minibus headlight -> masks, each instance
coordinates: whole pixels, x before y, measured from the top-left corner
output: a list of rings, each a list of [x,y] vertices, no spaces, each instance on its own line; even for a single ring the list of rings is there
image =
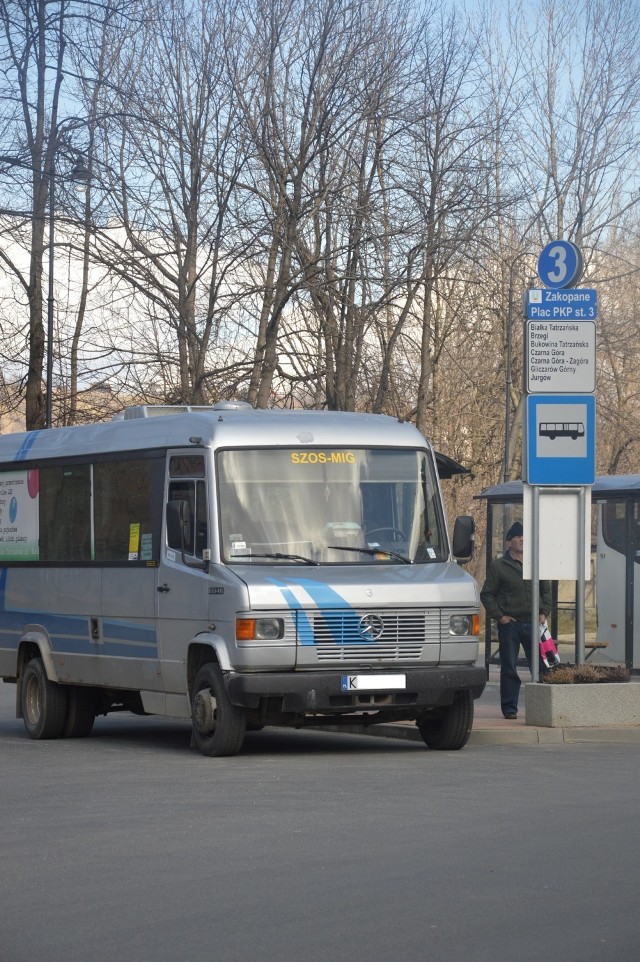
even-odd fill
[[[479,617],[477,614],[456,614],[450,616],[449,627],[449,634],[458,636],[479,635],[480,630]]]
[[[284,621],[280,618],[238,618],[236,621],[236,639],[239,641],[274,641],[283,638],[284,634]]]

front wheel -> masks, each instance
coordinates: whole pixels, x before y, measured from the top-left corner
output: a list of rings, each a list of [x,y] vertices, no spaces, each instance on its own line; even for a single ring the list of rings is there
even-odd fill
[[[426,712],[418,719],[416,724],[427,747],[439,750],[457,750],[463,748],[469,738],[472,729],[474,714],[474,704],[471,691],[456,692],[453,703],[445,708],[434,712]]]
[[[53,739],[61,736],[67,716],[68,706],[68,697],[65,689],[47,678],[45,667],[40,657],[35,657],[28,662],[23,673],[21,692],[21,706],[23,719],[28,735],[33,739]]]
[[[233,705],[229,699],[224,683],[221,670],[216,664],[207,663],[197,672],[192,691],[192,719],[193,737],[195,745],[202,754],[212,757],[232,756],[238,753],[242,747],[246,730],[246,715],[242,709]]]

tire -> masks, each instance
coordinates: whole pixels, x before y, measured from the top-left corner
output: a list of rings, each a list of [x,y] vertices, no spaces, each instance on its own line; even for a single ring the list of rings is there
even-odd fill
[[[246,715],[244,711],[231,703],[227,694],[220,668],[216,664],[207,663],[197,672],[192,691],[192,724],[194,744],[203,755],[211,757],[219,757],[235,755],[241,750],[246,730]]]
[[[417,724],[421,735],[427,747],[438,750],[458,750],[464,747],[468,740],[472,729],[474,714],[474,704],[471,691],[456,692],[453,703],[437,713],[426,713],[418,719]]]
[[[78,686],[73,686],[68,689],[68,707],[66,719],[62,731],[62,737],[69,738],[76,738],[87,737],[91,732],[94,724],[96,713],[96,701],[94,692],[89,688]]]
[[[37,657],[30,660],[25,667],[21,687],[21,707],[24,724],[28,734],[34,740],[60,738],[64,727],[68,709],[68,697],[66,689],[48,680],[42,659]]]

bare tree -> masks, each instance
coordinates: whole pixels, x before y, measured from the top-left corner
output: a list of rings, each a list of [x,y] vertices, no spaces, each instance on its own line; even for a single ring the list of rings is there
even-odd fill
[[[119,8],[129,6],[132,0],[123,0],[105,5],[64,0],[54,4],[45,0],[0,2],[0,55],[3,67],[0,88],[0,147],[6,169],[5,196],[23,211],[30,224],[30,238],[25,246],[22,220],[15,219],[11,245],[0,245],[0,261],[25,292],[28,312],[28,331],[24,364],[26,368],[25,393],[27,428],[44,427],[48,410],[53,409],[53,398],[43,395],[43,370],[45,355],[52,370],[56,330],[45,333],[43,279],[47,272],[52,292],[59,284],[53,275],[62,245],[52,235],[54,221],[63,227],[60,236],[68,242],[65,227],[76,219],[77,205],[67,190],[66,178],[72,168],[78,169],[79,151],[74,142],[78,135],[90,145],[94,137],[95,110],[91,116],[84,113],[78,84],[84,80],[86,88],[96,83],[80,73],[79,41],[90,30],[95,33]],[[8,252],[15,249],[24,246],[28,255],[28,268],[24,267],[21,256],[15,258]],[[53,322],[53,297],[49,294],[47,328]],[[45,266],[47,244],[52,262]]]
[[[437,13],[423,19],[416,68],[415,95],[412,107],[408,149],[402,174],[402,192],[410,230],[406,234],[406,299],[386,345],[377,409],[384,408],[393,351],[406,324],[419,331],[419,363],[414,413],[418,427],[425,433],[434,410],[436,370],[443,342],[455,325],[455,314],[436,309],[439,298],[441,309],[447,302],[445,295],[447,280],[459,276],[460,265],[474,256],[483,226],[495,213],[495,200],[485,192],[489,142],[492,134],[491,117],[478,97],[481,81],[476,62],[476,47],[465,35],[464,21]]]
[[[307,230],[298,232],[298,256],[305,272],[305,289],[311,299],[322,333],[325,395],[328,408],[353,410],[358,406],[373,406],[373,396],[367,404],[361,381],[381,368],[376,354],[372,353],[373,327],[381,316],[388,316],[394,298],[402,293],[404,277],[392,260],[403,227],[396,208],[399,193],[391,173],[394,155],[406,134],[407,87],[409,83],[409,66],[414,40],[405,5],[392,3],[361,6],[352,29],[359,39],[365,28],[370,34],[365,51],[356,46],[354,68],[348,75],[339,65],[338,76],[351,85],[354,94],[347,101],[350,112],[342,111],[325,130],[317,166],[318,182],[326,186],[322,203],[314,210]],[[340,100],[345,99],[340,85]]]
[[[264,223],[263,259],[266,266],[263,298],[257,326],[257,348],[248,395],[259,407],[268,403],[278,363],[279,337],[284,314],[308,297],[322,329],[325,354],[323,361],[327,403],[332,407],[354,407],[354,380],[367,323],[365,265],[363,261],[363,246],[381,137],[379,102],[388,62],[378,56],[385,46],[374,38],[392,26],[391,9],[403,13],[399,5],[369,2],[357,4],[331,0],[313,7],[298,0],[284,0],[276,3],[239,4],[238,18],[244,26],[237,29],[235,47],[231,47],[230,68],[256,158],[252,181]]]
[[[112,221],[118,229],[97,229],[98,258],[138,294],[143,316],[152,324],[159,320],[166,326],[174,352],[146,355],[149,364],[172,367],[174,374],[168,393],[173,400],[201,403],[207,399],[207,382],[213,377],[208,364],[209,352],[222,322],[237,300],[237,278],[241,275],[246,246],[234,203],[239,175],[244,165],[244,148],[238,117],[224,74],[222,6],[206,1],[195,5],[182,0],[160,3],[150,0],[145,5],[145,27],[128,37],[112,73],[112,89],[108,91],[112,112],[104,127],[105,150],[100,162],[103,182],[108,183]],[[114,331],[114,349],[118,348],[118,334]]]
[[[606,249],[600,249],[594,253],[591,265],[591,273],[598,287],[599,306],[597,350],[597,408],[599,425],[597,459],[599,472],[609,474],[637,472],[640,453],[640,375],[637,362],[637,347],[640,336],[640,312],[639,308],[640,286],[640,226],[636,215],[629,214],[618,229],[612,232]]]
[[[524,200],[528,203],[530,223],[536,226],[539,241],[561,236],[587,248],[597,246],[606,236],[606,231],[637,196],[636,158],[638,149],[640,30],[635,0],[620,0],[614,4],[596,0],[541,0],[532,32],[522,32],[519,42],[529,50],[531,68],[524,79],[528,108],[522,115],[521,166]]]
[[[26,383],[26,421],[29,428],[43,427],[45,422],[45,404],[42,388],[42,377],[45,352],[45,335],[42,286],[45,245],[45,228],[50,177],[59,145],[59,108],[66,52],[68,3],[52,4],[39,0],[30,3],[26,2],[0,2],[0,38],[4,85],[2,97],[5,106],[11,104],[12,124],[5,126],[6,141],[2,148],[5,168],[19,185],[16,194],[30,203],[31,218],[30,260],[27,277],[7,256],[3,257],[5,265],[23,285],[27,297],[29,314],[28,365]]]

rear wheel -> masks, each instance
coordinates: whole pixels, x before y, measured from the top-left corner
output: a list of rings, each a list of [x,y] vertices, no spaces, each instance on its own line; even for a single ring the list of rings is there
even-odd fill
[[[421,736],[428,747],[439,750],[457,750],[462,748],[467,742],[472,729],[474,714],[474,704],[471,692],[465,691],[456,693],[453,703],[445,708],[432,713],[426,713],[419,718],[417,723]]]
[[[192,715],[193,737],[195,745],[202,754],[213,757],[230,756],[238,753],[242,747],[246,730],[246,716],[244,711],[230,702],[224,683],[221,670],[216,664],[210,663],[203,666],[197,673],[192,690]]]
[[[76,738],[87,737],[91,732],[94,724],[96,713],[96,699],[93,689],[79,686],[73,686],[68,689],[68,710],[62,733],[62,737]]]
[[[24,724],[29,736],[34,739],[49,739],[61,737],[67,715],[68,705],[67,691],[57,684],[49,681],[41,657],[35,657],[28,662],[24,670],[21,689],[21,705]]]

